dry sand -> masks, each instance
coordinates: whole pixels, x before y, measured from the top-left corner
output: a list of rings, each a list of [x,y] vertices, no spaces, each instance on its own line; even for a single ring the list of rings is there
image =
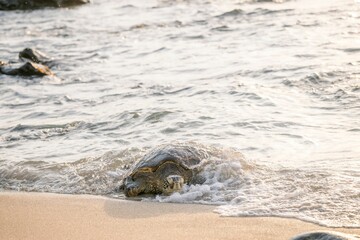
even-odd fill
[[[147,239],[167,240],[212,239],[239,239],[260,240],[288,239],[293,236],[306,231],[325,229],[316,225],[292,219],[266,217],[230,218],[222,217],[211,211],[216,207],[190,204],[172,204],[141,202],[117,200],[101,197],[82,195],[81,196],[53,194],[0,192],[0,240],[21,239],[103,239]],[[360,229],[334,229],[337,231],[360,234]]]

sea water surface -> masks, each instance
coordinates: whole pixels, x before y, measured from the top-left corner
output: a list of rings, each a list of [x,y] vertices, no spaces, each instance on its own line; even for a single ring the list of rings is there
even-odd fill
[[[225,216],[279,216],[296,218],[334,227],[360,227],[360,3],[352,0],[243,1],[239,0],[94,0],[91,4],[68,9],[47,9],[28,11],[0,11],[0,60],[6,61],[17,60],[18,52],[27,47],[37,48],[52,57],[56,63],[52,69],[56,75],[39,78],[29,78],[0,75],[0,190],[30,191],[75,194],[93,194],[124,198],[123,194],[117,191],[119,183],[129,167],[151,149],[167,145],[197,148],[205,153],[203,174],[207,179],[203,185],[186,186],[181,193],[144,199],[149,201],[198,203],[219,205],[216,211]]]

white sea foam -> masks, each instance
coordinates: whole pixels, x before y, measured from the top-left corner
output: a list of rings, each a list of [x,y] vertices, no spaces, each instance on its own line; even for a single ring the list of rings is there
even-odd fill
[[[151,201],[185,203],[198,203],[220,205],[215,211],[224,216],[275,216],[300,219],[331,227],[360,227],[360,217],[358,213],[360,211],[359,200],[360,195],[359,180],[343,178],[331,170],[310,170],[279,167],[269,167],[248,162],[241,155],[234,150],[223,150],[223,154],[219,155],[219,149],[213,149],[209,151],[209,158],[204,163],[202,175],[206,180],[203,185],[195,185],[185,186],[182,191],[169,196],[159,195],[154,198],[145,198],[144,201]]]
[[[202,153],[205,158],[201,162],[201,175],[205,180],[204,184],[185,185],[181,192],[175,193],[169,196],[163,195],[140,197],[144,201],[211,204],[219,205],[215,211],[224,216],[270,216],[291,217],[313,222],[326,226],[337,227],[360,227],[360,218],[359,213],[360,183],[358,179],[340,175],[329,169],[307,169],[289,168],[260,165],[246,160],[240,152],[234,149],[222,148],[203,145],[195,143],[176,143],[171,146],[190,147]],[[35,191],[81,194],[96,194],[107,195],[124,199],[124,195],[118,192],[118,188],[123,177],[129,170],[129,165],[134,165],[145,153],[147,149],[138,149],[132,148],[117,152],[109,152],[100,157],[82,159],[72,163],[27,162],[15,164],[8,163],[0,167],[1,187],[8,190]]]

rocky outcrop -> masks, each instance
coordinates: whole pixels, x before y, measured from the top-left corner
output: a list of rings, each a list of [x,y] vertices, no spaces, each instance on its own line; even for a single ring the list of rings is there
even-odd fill
[[[48,66],[52,65],[53,63],[52,59],[48,57],[43,53],[35,49],[27,48],[19,53],[20,62],[13,63],[7,63],[0,60],[0,74],[12,75],[29,76],[37,76],[54,75]]]
[[[4,64],[0,66],[0,73],[8,75],[32,76],[36,76],[53,75],[52,71],[46,66],[39,64],[38,64],[31,62],[27,62],[23,64],[14,64],[16,65],[10,64]]]
[[[85,4],[90,2],[90,0],[0,0],[0,10],[23,10],[36,9],[48,7],[56,7],[54,8],[68,7]]]
[[[290,240],[360,240],[359,236],[353,235],[337,232],[317,231],[319,232],[311,232],[302,234],[295,237]]]

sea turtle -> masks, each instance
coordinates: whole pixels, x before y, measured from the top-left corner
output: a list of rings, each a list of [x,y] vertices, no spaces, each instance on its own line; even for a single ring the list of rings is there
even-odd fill
[[[168,195],[174,192],[179,191],[183,188],[184,184],[190,184],[203,183],[204,179],[199,174],[201,161],[205,158],[206,153],[194,147],[185,146],[166,145],[157,148],[147,154],[136,164],[132,167],[123,180],[120,189],[123,189],[126,196],[129,197],[134,197],[140,194],[163,194]]]

